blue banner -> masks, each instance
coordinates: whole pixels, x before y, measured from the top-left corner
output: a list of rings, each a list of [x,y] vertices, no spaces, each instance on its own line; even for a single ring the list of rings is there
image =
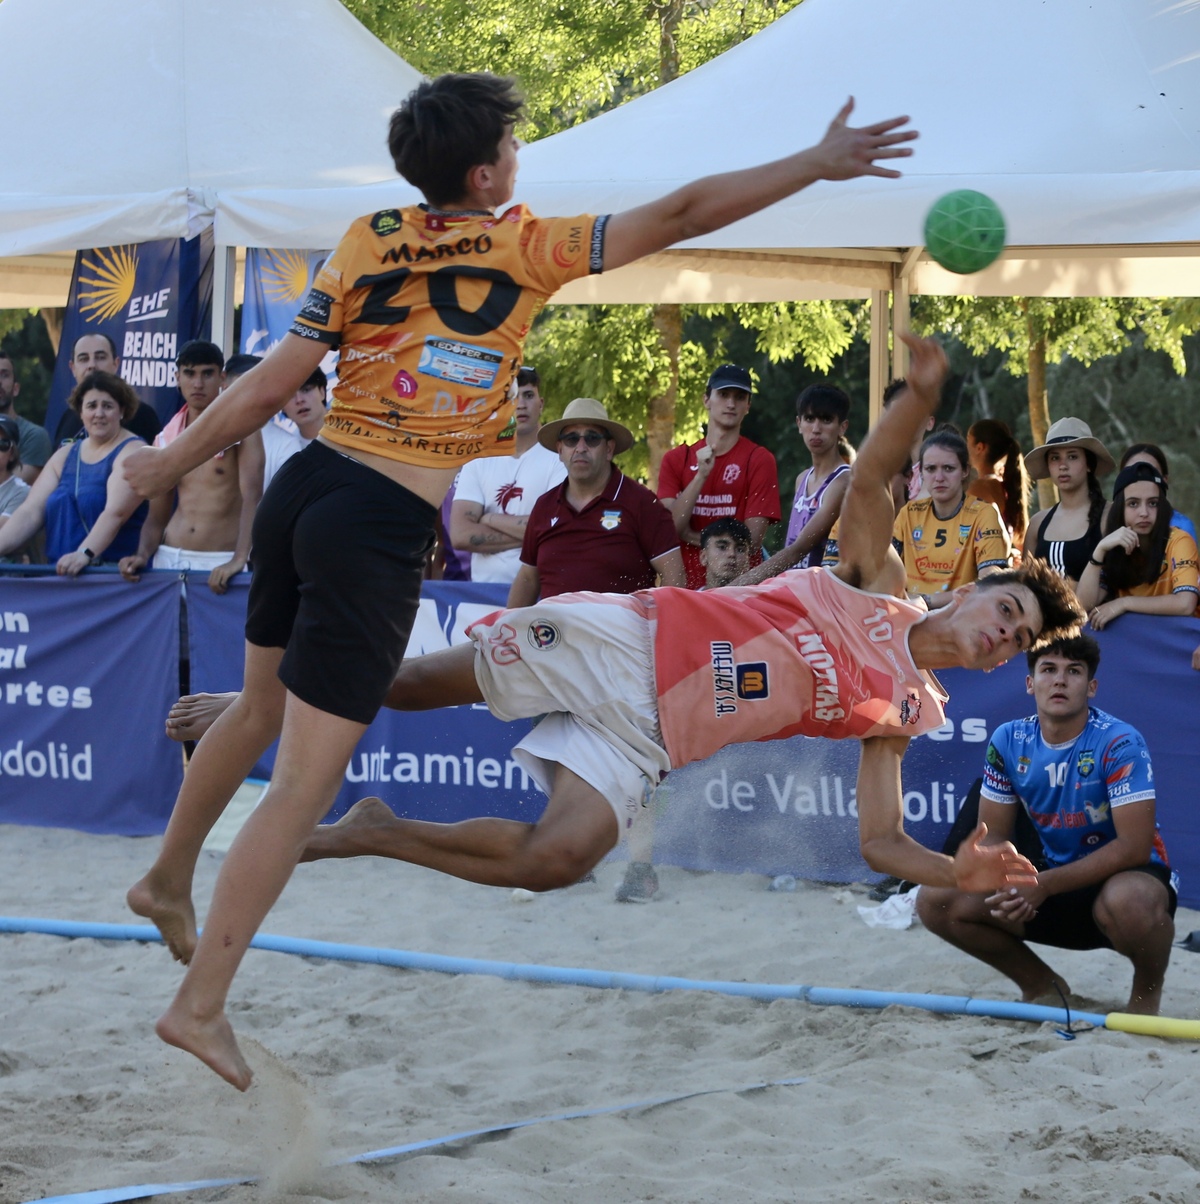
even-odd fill
[[[53,438],[75,382],[69,366],[77,339],[88,334],[102,334],[111,338],[120,361],[119,373],[134,388],[142,402],[154,407],[164,425],[181,405],[174,362],[180,346],[191,338],[207,338],[211,325],[213,247],[211,229],[191,240],[169,240],[77,251],[61,339],[50,391],[45,426]]]
[[[857,881],[870,876],[858,853],[856,784],[858,744],[799,737],[791,740],[729,747],[704,762],[671,772],[655,802],[655,859],[689,868],[794,875],[812,880]],[[382,711],[354,752],[330,819],[365,795],[378,795],[402,816],[447,822],[484,815],[533,821],[546,803],[509,754],[529,725],[499,723],[481,705],[420,713]],[[1140,728],[1153,755],[1159,819],[1172,863],[1182,877],[1181,901],[1200,905],[1200,819],[1190,791],[1200,776],[1200,744],[1194,734],[1200,701],[1200,674],[1190,668],[1191,651],[1200,643],[1200,620],[1126,615],[1098,636],[1103,651],[1096,704]],[[939,674],[951,695],[946,726],[912,741],[902,767],[905,828],[924,845],[940,849],[973,782],[981,773],[989,734],[999,723],[1033,712],[1021,660],[988,675],[956,669]],[[212,594],[202,573],[187,580],[192,691],[235,691],[241,684],[247,582],[237,578],[223,597]],[[418,655],[462,643],[466,626],[504,603],[504,586],[426,581],[408,653]],[[143,678],[173,682],[172,650],[161,642],[171,623],[140,619],[145,583],[138,590],[137,675],[107,707],[114,714],[136,697],[139,716],[150,693],[156,700],[145,723],[153,744],[175,765],[176,749],[159,734],[172,691],[142,687]],[[46,629],[74,631],[96,617],[90,596],[70,592],[73,583],[55,579],[38,582],[63,610]],[[0,757],[22,740],[22,757],[49,739],[32,721],[48,712],[9,707]],[[27,669],[29,641],[0,594],[0,621],[15,634],[0,635],[0,681],[10,680],[18,655]],[[122,808],[146,793],[140,787],[112,796]],[[83,826],[54,812],[41,812],[38,822]],[[38,681],[63,681],[69,692],[75,681],[63,670],[57,678],[44,672]],[[104,824],[102,803],[96,802],[96,830],[126,830]],[[273,753],[257,771],[268,777]],[[29,603],[23,613],[43,615]]]
[[[315,278],[331,252],[281,249],[250,248],[246,251],[244,298],[241,329],[240,352],[264,357],[287,333]],[[331,349],[323,358],[320,365],[329,377],[336,373],[337,352]]]
[[[182,778],[181,749],[164,738],[163,719],[177,691],[178,627],[178,584],[172,577],[131,586],[115,574],[92,572],[72,580],[50,576],[0,579],[0,822],[67,827],[93,832],[144,835],[163,832]]]

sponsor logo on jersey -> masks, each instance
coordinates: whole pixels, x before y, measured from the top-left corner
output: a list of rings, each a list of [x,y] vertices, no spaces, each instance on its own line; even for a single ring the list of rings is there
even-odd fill
[[[319,289],[313,288],[309,293],[305,303],[297,315],[297,320],[305,320],[323,325],[327,324],[330,319],[333,297]]]
[[[600,520],[600,524],[603,529],[611,531],[617,529],[621,523],[622,513],[620,510],[605,510]]]
[[[986,763],[996,769],[1003,772],[1006,767],[1004,759],[1002,755],[996,748],[994,744],[989,743],[986,753]]]
[[[711,641],[710,652],[712,669],[715,713],[718,718],[737,713],[736,695],[735,666],[732,643],[728,641]]]
[[[738,663],[735,670],[737,697],[749,701],[768,699],[769,695],[768,667],[765,661],[746,663]]]
[[[393,209],[387,209],[377,213],[371,218],[370,226],[374,233],[383,237],[390,236],[402,227],[402,216],[399,210]]]
[[[899,709],[901,725],[917,724],[921,713],[922,703],[919,696],[914,692],[910,692],[907,697],[901,700]]]
[[[542,619],[535,619],[528,627],[528,640],[531,646],[538,650],[547,651],[552,649],[558,645],[561,638],[559,630],[553,623]]]
[[[1094,806],[1085,802],[1084,807],[1086,813],[1090,821],[1095,824],[1104,823],[1109,817],[1110,804],[1106,801]]]
[[[970,534],[971,528],[970,524],[963,524],[959,526],[959,538],[963,540],[967,539]]]
[[[818,720],[829,722],[845,719],[845,711],[841,703],[837,670],[834,659],[825,646],[819,634],[798,634],[796,638],[799,653],[812,672],[814,689],[814,715]]]
[[[502,485],[496,492],[495,501],[502,513],[507,513],[507,504],[522,499],[524,492],[523,487],[513,482]]]
[[[1107,775],[1105,780],[1107,785],[1112,786],[1130,777],[1134,765],[1130,762],[1117,767],[1113,772]]]
[[[1079,754],[1077,762],[1077,771],[1081,777],[1086,778],[1091,775],[1095,768],[1095,760],[1093,750],[1085,750]]]

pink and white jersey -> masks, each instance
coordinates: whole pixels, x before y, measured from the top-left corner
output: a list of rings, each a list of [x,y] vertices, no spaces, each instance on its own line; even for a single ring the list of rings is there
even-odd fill
[[[802,735],[835,738],[862,738],[885,735],[914,736],[942,726],[947,695],[931,673],[917,669],[908,648],[909,631],[929,613],[922,604],[854,588],[823,568],[790,571],[761,585],[702,592],[664,588],[633,595],[655,622],[655,660],[660,729],[673,768],[706,758],[727,744]]]

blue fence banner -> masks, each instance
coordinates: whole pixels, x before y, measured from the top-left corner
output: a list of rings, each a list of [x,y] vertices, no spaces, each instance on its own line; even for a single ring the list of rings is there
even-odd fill
[[[67,827],[92,832],[144,835],[163,831],[182,778],[180,748],[163,737],[164,714],[178,689],[178,582],[169,577],[132,586],[115,574],[93,573],[72,580],[48,576],[0,579],[0,822]]]
[[[15,798],[9,777],[0,777],[0,821],[33,822],[108,831],[131,831],[126,809],[152,799],[160,830],[166,813],[157,765],[178,775],[178,751],[161,733],[175,678],[171,600],[183,587],[175,575],[150,574],[140,586],[50,578],[29,582],[0,580],[0,589],[22,588],[23,595],[0,592],[0,678],[6,692],[0,770],[25,768]],[[858,853],[856,784],[858,743],[801,738],[733,747],[669,774],[654,800],[656,861],[700,869],[794,875],[818,881],[858,881],[870,876]],[[412,713],[382,711],[354,752],[330,818],[340,815],[358,798],[377,794],[401,816],[448,822],[484,815],[533,821],[546,801],[510,757],[528,723],[501,724],[482,705]],[[1098,635],[1103,653],[1096,704],[1141,729],[1153,758],[1159,820],[1172,864],[1182,876],[1181,902],[1200,906],[1200,812],[1192,793],[1200,776],[1200,744],[1195,734],[1200,705],[1200,674],[1190,668],[1191,653],[1200,642],[1200,620],[1127,615]],[[938,674],[951,694],[945,727],[912,740],[902,767],[905,829],[924,845],[940,849],[974,780],[981,775],[989,733],[1003,721],[1033,713],[1020,659],[990,674],[955,670]],[[239,576],[226,596],[213,595],[199,572],[186,577],[192,691],[234,691],[241,685],[247,581]],[[467,625],[504,604],[504,586],[426,581],[408,655],[418,655],[462,643]],[[90,788],[77,798],[73,779],[50,779],[46,745],[56,741],[56,771],[77,765]],[[102,749],[92,716],[102,712],[115,766],[106,765],[104,798],[97,793]],[[46,729],[48,685],[61,685],[55,697],[63,735]],[[77,686],[104,703],[70,709]],[[133,710],[139,718],[112,734],[112,716]],[[167,601],[162,621],[142,609],[151,597]],[[106,631],[97,651],[88,632],[99,623]],[[107,658],[98,671],[81,672],[101,651]],[[30,680],[37,681],[36,706],[23,700]],[[269,777],[273,756],[268,754],[257,772]],[[129,623],[127,609],[137,596],[137,623]],[[118,638],[128,653],[108,655]],[[109,779],[127,784],[109,792]],[[103,610],[111,592],[115,610]]]
[[[241,330],[240,352],[265,356],[287,333],[315,278],[331,252],[287,249],[249,248],[246,253],[244,299]],[[327,375],[335,374],[338,355],[332,349],[324,356],[320,365]]]
[[[112,340],[120,361],[120,375],[134,388],[142,402],[153,406],[164,425],[181,406],[174,362],[180,345],[192,338],[208,338],[211,325],[213,243],[210,229],[190,240],[167,240],[77,251],[61,338],[47,407],[46,428],[53,437],[75,383],[69,365],[77,339],[86,334],[105,334]]]

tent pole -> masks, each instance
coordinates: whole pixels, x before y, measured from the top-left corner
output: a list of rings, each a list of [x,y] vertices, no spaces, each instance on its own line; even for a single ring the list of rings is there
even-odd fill
[[[885,290],[871,290],[870,372],[869,379],[869,425],[874,427],[882,411],[882,394],[888,378],[888,350],[889,292]]]
[[[902,261],[893,267],[893,324],[892,379],[905,377],[908,367],[908,349],[896,336],[910,331],[910,274],[923,253],[924,247],[911,247],[905,249]]]
[[[217,246],[214,251],[212,322],[212,342],[221,348],[225,357],[229,358],[233,351],[234,317],[234,287],[236,276],[236,248]]]

